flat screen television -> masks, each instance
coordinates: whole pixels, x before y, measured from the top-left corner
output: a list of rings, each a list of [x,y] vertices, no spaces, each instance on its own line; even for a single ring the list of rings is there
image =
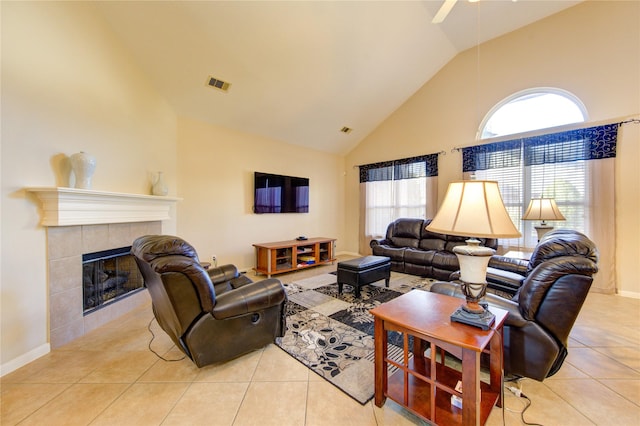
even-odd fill
[[[309,209],[309,179],[307,178],[289,176],[259,172],[254,172],[254,213],[308,213]]]

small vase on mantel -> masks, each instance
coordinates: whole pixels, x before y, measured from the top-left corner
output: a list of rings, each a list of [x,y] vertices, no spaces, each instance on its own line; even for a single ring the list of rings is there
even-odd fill
[[[152,186],[152,195],[162,196],[166,196],[168,193],[168,188],[164,180],[163,173],[162,171],[158,172],[156,177]]]
[[[75,188],[84,189],[91,189],[92,183],[92,177],[95,171],[96,165],[96,159],[91,155],[82,151],[70,156],[70,163],[75,176]]]

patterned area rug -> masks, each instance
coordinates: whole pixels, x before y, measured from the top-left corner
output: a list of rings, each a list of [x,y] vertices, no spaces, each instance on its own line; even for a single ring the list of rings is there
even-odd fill
[[[344,284],[342,294],[338,295],[338,288],[335,274],[324,274],[285,284],[288,297],[287,314],[287,334],[277,341],[277,345],[305,365],[362,404],[366,403],[374,396],[374,319],[368,310],[413,289],[428,289],[433,280],[392,272],[389,289],[384,287],[384,280],[362,287],[360,300],[354,297],[354,288]],[[389,333],[388,356],[393,359],[402,360],[402,336],[398,333]]]

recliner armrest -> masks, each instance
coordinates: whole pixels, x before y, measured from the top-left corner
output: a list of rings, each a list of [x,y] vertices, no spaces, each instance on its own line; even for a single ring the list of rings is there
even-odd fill
[[[392,245],[392,243],[390,240],[384,239],[374,239],[370,241],[370,247],[373,248],[374,246],[383,245]]]
[[[516,293],[522,285],[525,277],[517,273],[505,270],[490,267],[487,268],[486,279],[490,288],[494,288],[498,290],[504,291],[512,295]]]
[[[231,264],[227,264],[217,267],[211,268],[207,270],[210,279],[214,285],[223,282],[228,281],[239,276],[239,273],[236,266]]]
[[[253,283],[253,279],[252,281],[246,274],[239,274],[238,277],[232,279],[229,283],[231,286],[231,288],[236,289],[248,284]]]
[[[485,301],[490,305],[507,311],[508,315],[505,321],[505,325],[508,325],[514,327],[522,327],[526,325],[529,321],[524,318],[521,314],[519,310],[519,306],[517,302],[489,293],[485,295]]]
[[[236,289],[231,290],[217,297],[212,312],[215,319],[225,319],[250,313],[265,309],[282,303],[286,298],[286,294],[283,286],[280,280],[274,278],[270,278],[257,282],[250,283]]]
[[[490,260],[488,266],[492,268],[498,269],[518,274],[524,277],[527,275],[527,270],[529,261],[522,259],[508,257],[497,255],[493,255]]]

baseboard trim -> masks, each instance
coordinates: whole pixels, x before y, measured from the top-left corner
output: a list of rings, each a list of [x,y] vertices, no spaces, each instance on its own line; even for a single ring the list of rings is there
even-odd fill
[[[640,293],[636,292],[624,291],[620,291],[617,295],[619,296],[637,299],[640,299]]]
[[[356,252],[342,251],[336,253],[336,256],[342,256],[340,255],[349,256],[354,256],[359,257],[363,256],[363,255]]]
[[[27,364],[49,353],[51,350],[50,344],[46,343],[4,364],[0,364],[0,377],[10,373]]]

